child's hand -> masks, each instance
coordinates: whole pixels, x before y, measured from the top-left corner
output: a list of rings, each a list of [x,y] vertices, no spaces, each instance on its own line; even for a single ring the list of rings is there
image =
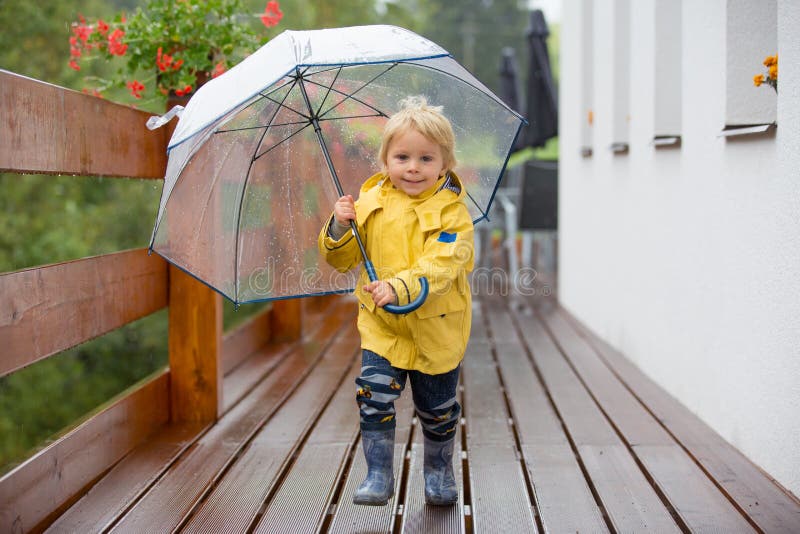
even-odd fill
[[[392,285],[385,281],[377,281],[371,282],[363,287],[364,291],[370,293],[376,306],[381,307],[385,306],[387,304],[397,304],[397,296]]]
[[[334,206],[334,217],[337,223],[338,223],[342,226],[349,226],[350,221],[356,219],[356,215],[353,197],[350,195],[345,195],[337,200]]]

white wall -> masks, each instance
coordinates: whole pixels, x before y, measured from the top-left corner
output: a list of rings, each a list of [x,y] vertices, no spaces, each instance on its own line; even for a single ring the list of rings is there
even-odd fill
[[[645,372],[797,496],[800,489],[800,1],[778,0],[779,87],[776,136],[734,140],[717,137],[726,122],[726,0],[684,0],[682,22],[682,148],[654,150],[655,34],[655,0],[631,1],[631,65],[629,155],[613,155],[608,148],[612,141],[613,85],[607,76],[613,66],[610,22],[616,0],[595,0],[593,157],[581,158],[581,67],[580,2],[564,2],[561,40],[559,294],[563,306],[634,361]],[[752,91],[773,91],[765,85]]]

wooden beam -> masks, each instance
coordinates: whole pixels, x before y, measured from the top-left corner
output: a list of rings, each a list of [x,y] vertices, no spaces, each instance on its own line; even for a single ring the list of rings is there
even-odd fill
[[[271,340],[278,342],[296,340],[300,338],[302,331],[302,306],[301,299],[297,298],[283,300],[278,300],[273,303],[271,318]]]
[[[222,383],[223,373],[220,353],[222,348],[222,306],[221,295],[175,266],[169,265],[169,357],[171,373],[171,418],[173,422],[190,422],[201,423],[215,421],[222,411]]]
[[[167,263],[159,257],[147,255],[146,249],[137,249],[14,272],[0,275],[0,343],[3,355],[0,359],[0,377],[54,354],[96,337],[161,309],[167,305]]]
[[[166,168],[167,131],[163,128],[153,131],[146,129],[145,122],[152,114],[0,69],[0,172],[94,175],[163,179]]]
[[[0,480],[0,532],[25,532],[41,530],[77,498],[99,477],[168,420],[168,371],[163,371],[121,398],[4,476]]]
[[[269,341],[271,333],[271,308],[267,308],[230,332],[224,335],[222,351],[223,374],[227,375],[230,371],[239,365],[242,361]]]

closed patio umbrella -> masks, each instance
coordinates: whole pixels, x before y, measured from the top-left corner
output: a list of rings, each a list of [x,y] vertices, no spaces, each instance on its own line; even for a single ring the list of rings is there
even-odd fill
[[[558,135],[558,114],[557,91],[554,84],[551,70],[546,39],[550,35],[542,10],[533,10],[530,15],[530,23],[526,33],[529,46],[529,67],[526,91],[526,114],[529,124],[524,131],[524,142],[526,146],[537,147],[543,147],[547,140]]]
[[[504,47],[502,51],[500,70],[500,98],[512,109],[520,114],[524,114],[522,109],[523,99],[520,83],[520,79],[515,50],[511,47]],[[524,136],[519,136],[512,150],[517,150],[523,148],[525,144]]]

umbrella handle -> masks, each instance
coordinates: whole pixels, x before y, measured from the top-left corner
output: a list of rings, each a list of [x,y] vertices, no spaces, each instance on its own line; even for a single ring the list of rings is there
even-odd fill
[[[428,295],[429,289],[429,285],[427,279],[424,277],[420,277],[419,281],[421,288],[419,295],[416,299],[408,304],[402,306],[398,305],[388,304],[382,307],[386,311],[395,314],[407,314],[419,308],[425,301]]]

